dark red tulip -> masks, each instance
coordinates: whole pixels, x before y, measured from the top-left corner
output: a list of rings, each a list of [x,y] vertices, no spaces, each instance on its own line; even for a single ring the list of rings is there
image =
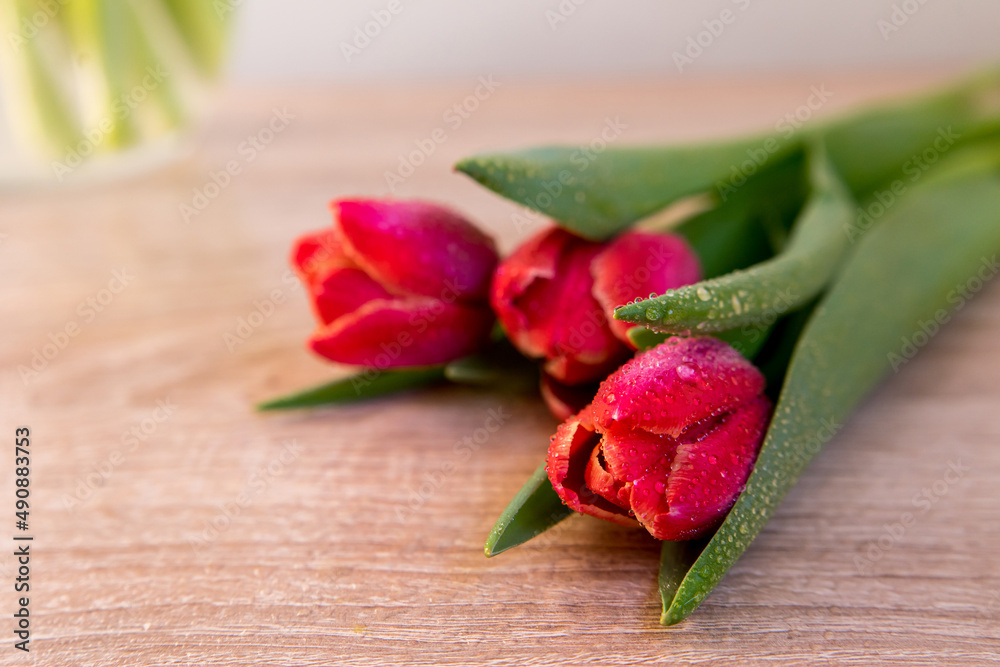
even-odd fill
[[[712,337],[683,338],[673,337],[657,347],[640,354],[609,376],[601,385],[591,405],[563,423],[552,438],[547,461],[548,476],[562,501],[574,510],[626,525],[641,525],[659,540],[686,540],[701,536],[718,526],[735,501],[750,474],[769,421],[770,402],[763,394],[765,381],[760,372],[729,345]]]
[[[571,405],[577,411],[582,405],[562,400],[573,393],[569,388],[599,381],[626,360],[632,352],[626,333],[632,325],[613,320],[613,309],[630,301],[698,281],[701,276],[699,260],[680,236],[664,233],[627,232],[607,242],[591,242],[554,226],[529,239],[499,265],[493,279],[491,303],[511,342],[526,356],[543,359],[543,395],[556,416],[564,416]]]
[[[440,364],[473,353],[487,340],[494,320],[487,301],[491,276],[498,261],[494,242],[460,215],[439,206],[417,201],[340,200],[330,203],[336,221],[332,228],[302,236],[295,244],[290,261],[307,288],[319,326],[309,340],[309,346],[320,355],[340,363],[386,368]]]

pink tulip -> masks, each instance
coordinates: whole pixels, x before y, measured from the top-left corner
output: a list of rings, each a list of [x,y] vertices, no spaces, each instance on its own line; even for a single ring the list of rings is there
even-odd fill
[[[440,206],[414,201],[338,200],[330,204],[335,220],[333,228],[301,236],[293,247],[291,262],[308,291],[319,326],[307,343],[317,353],[335,362],[381,368],[441,364],[475,352],[488,339],[494,319],[487,302],[490,278],[498,260],[494,242],[461,216]]]
[[[729,345],[711,337],[685,338],[673,337],[657,347],[640,354],[609,376],[601,385],[592,403],[560,426],[553,438],[548,452],[547,469],[552,485],[565,504],[574,510],[625,525],[640,524],[659,540],[685,540],[702,536],[719,525],[739,495],[753,467],[770,417],[770,402],[763,394],[765,381],[760,372]]]
[[[665,233],[627,232],[607,242],[592,242],[554,226],[532,237],[501,263],[492,280],[491,303],[511,342],[526,356],[543,359],[543,395],[553,412],[562,419],[582,406],[569,399],[581,393],[572,389],[577,386],[599,381],[626,360],[632,352],[626,333],[632,325],[613,320],[613,309],[630,301],[698,281],[702,276],[699,261],[685,241],[679,236]]]

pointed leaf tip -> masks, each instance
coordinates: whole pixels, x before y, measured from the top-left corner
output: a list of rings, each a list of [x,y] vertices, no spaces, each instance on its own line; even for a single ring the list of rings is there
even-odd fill
[[[543,462],[514,497],[494,525],[484,547],[485,557],[492,557],[532,539],[555,525],[574,512],[564,505],[553,489]]]

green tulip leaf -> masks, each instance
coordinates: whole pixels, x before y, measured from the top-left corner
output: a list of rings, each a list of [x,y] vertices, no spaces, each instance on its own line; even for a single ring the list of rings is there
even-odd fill
[[[567,229],[592,240],[602,240],[688,196],[709,194],[719,199],[738,192],[758,178],[760,171],[797,153],[807,144],[826,143],[831,161],[856,199],[865,200],[878,190],[923,172],[926,150],[939,154],[996,129],[1000,112],[1000,70],[993,70],[946,90],[867,108],[860,112],[795,129],[785,123],[770,134],[698,144],[636,147],[611,145],[600,153],[581,147],[555,146],[473,156],[456,163],[455,168],[498,194],[548,216]],[[823,104],[833,94],[820,85],[810,92],[810,103]],[[713,221],[733,224],[732,218],[716,216]],[[766,196],[782,195],[780,190],[771,190]]]
[[[752,151],[759,149],[768,137],[752,137],[726,142],[667,147],[616,147],[594,154],[570,147],[542,147],[517,152],[479,155],[460,161],[455,168],[498,194],[551,217],[563,227],[592,240],[605,239],[684,197],[709,191],[732,174]],[[765,153],[767,159],[793,152],[797,147],[794,142],[786,142],[772,155]]]
[[[885,374],[906,362],[900,347],[926,320],[944,321],[956,303],[956,294],[966,299],[970,282],[998,272],[995,253],[1000,247],[1000,170],[996,167],[1000,153],[994,147],[988,169],[968,169],[969,164],[982,166],[981,155],[958,159],[956,167],[919,183],[864,235],[827,295],[819,302],[796,345],[768,432],[747,485],[725,520],[678,586],[674,564],[662,589],[664,604],[662,623],[669,625],[680,622],[699,606],[761,530],[808,463],[843,424],[854,408]]]
[[[669,291],[662,295],[618,308],[614,314],[617,319],[672,333],[707,333],[758,326],[765,322],[774,323],[778,316],[795,310],[811,300],[825,288],[842,264],[850,245],[847,232],[854,219],[855,203],[822,149],[818,147],[811,154],[809,168],[810,194],[783,252],[771,259],[749,268]]]
[[[791,228],[806,199],[807,191],[805,180],[802,175],[805,167],[804,151],[797,151],[760,170],[740,188],[715,194],[711,198],[714,206],[685,220],[671,230],[684,237],[692,247],[699,258],[705,278],[711,278],[749,267],[766,260],[784,249]]]
[[[571,509],[564,505],[552,487],[545,468],[545,463],[542,463],[514,497],[495,524],[488,537],[484,551],[488,558],[526,542],[552,527],[573,513]]]
[[[753,360],[765,344],[771,331],[771,327],[763,327],[759,329],[751,328],[737,329],[714,333],[713,336],[729,344],[748,360]],[[673,335],[662,332],[658,332],[642,327],[634,327],[626,333],[633,345],[639,350],[648,350],[660,344]]]
[[[353,402],[430,384],[444,379],[444,366],[390,370],[366,369],[348,377],[263,402],[256,406],[257,411],[270,411],[313,407],[329,404]]]
[[[506,338],[502,337],[480,353],[455,360],[445,365],[444,370],[445,379],[456,384],[478,387],[487,387],[511,392],[537,391],[539,378],[537,364],[523,356]]]

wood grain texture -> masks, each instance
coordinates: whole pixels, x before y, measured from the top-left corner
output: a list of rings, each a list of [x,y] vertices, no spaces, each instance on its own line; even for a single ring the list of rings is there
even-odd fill
[[[887,93],[913,89],[934,77],[866,76],[770,80],[583,83],[553,87],[505,82],[455,129],[442,115],[476,89],[475,80],[452,85],[227,91],[189,156],[167,169],[115,183],[57,190],[0,193],[0,306],[5,338],[0,353],[0,432],[9,444],[18,424],[33,428],[32,652],[26,656],[12,648],[14,550],[2,548],[0,665],[641,665],[976,665],[1000,662],[1000,533],[996,532],[1000,481],[1000,286],[993,281],[869,400],[811,466],[767,528],[697,613],[677,628],[658,626],[657,545],[638,532],[579,516],[523,548],[486,560],[481,545],[494,519],[540,459],[554,425],[536,397],[444,388],[336,408],[284,414],[255,415],[252,403],[341,373],[309,355],[301,345],[312,324],[303,294],[288,277],[284,255],[296,234],[328,224],[326,201],[335,196],[387,193],[384,175],[438,126],[448,137],[396,192],[450,203],[499,236],[505,249],[539,227],[519,228],[511,218],[516,209],[448,170],[452,161],[471,152],[556,142],[588,144],[615,115],[628,126],[621,141],[682,140],[771,126],[806,103],[813,85],[831,92],[817,117]],[[243,170],[187,224],[178,210],[231,159]],[[18,369],[72,320],[80,329],[36,377],[23,381]],[[240,143],[266,126],[276,107],[295,116],[251,162],[238,152]],[[84,304],[124,269],[129,283],[92,317]],[[455,444],[483,428],[490,410],[505,416],[504,425],[472,452]],[[13,455],[2,455],[0,496],[13,505]],[[241,318],[257,325],[230,351],[225,334],[237,335]],[[906,512],[915,519],[901,534],[894,526]]]

